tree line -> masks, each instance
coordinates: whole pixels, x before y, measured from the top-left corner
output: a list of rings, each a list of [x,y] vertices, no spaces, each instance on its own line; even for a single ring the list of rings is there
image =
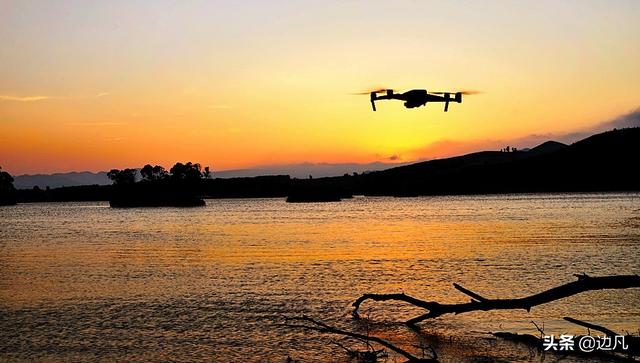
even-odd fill
[[[141,182],[145,183],[163,181],[170,181],[189,182],[198,181],[202,179],[210,179],[212,175],[209,166],[202,168],[201,164],[189,162],[185,163],[178,162],[167,171],[164,167],[157,165],[154,166],[147,164],[140,169]],[[108,178],[116,185],[130,185],[136,183],[138,170],[130,168],[124,169],[112,169],[107,174]]]

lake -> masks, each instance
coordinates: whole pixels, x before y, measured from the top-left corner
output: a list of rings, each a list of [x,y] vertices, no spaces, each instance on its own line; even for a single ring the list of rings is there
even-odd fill
[[[328,342],[328,337],[283,326],[283,317],[307,314],[348,329],[361,329],[363,323],[350,318],[350,304],[364,292],[404,292],[416,297],[444,302],[465,302],[469,299],[451,286],[456,282],[487,297],[519,297],[575,280],[574,273],[600,275],[640,273],[640,193],[611,193],[603,194],[557,194],[399,198],[358,197],[337,203],[288,204],[282,199],[207,200],[206,208],[111,209],[105,202],[25,204],[0,208],[0,360],[27,360],[90,361],[94,360],[251,361],[285,362],[287,356],[304,361],[344,361],[344,351]],[[546,333],[586,333],[585,329],[562,321],[563,315],[598,323],[620,332],[638,332],[640,325],[640,289],[589,292],[524,311],[503,311],[448,315],[421,324],[426,331],[451,336],[482,336],[485,331],[537,332],[531,321],[544,325]],[[400,303],[370,302],[362,305],[362,312],[372,320],[371,331],[411,349],[417,338],[403,327],[392,324],[421,312]]]

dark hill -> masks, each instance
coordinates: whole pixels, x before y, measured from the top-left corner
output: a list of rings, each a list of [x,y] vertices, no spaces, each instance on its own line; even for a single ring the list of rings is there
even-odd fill
[[[369,174],[363,177],[358,188],[364,194],[405,196],[418,195],[495,193],[569,191],[640,190],[640,183],[634,172],[638,163],[636,145],[640,145],[640,127],[606,132],[592,136],[569,146],[558,143],[545,143],[527,152],[504,153],[500,152],[481,152],[453,158],[429,161]]]
[[[527,151],[506,152],[496,151],[487,151],[477,152],[460,156],[442,159],[438,159],[406,165],[377,172],[371,174],[376,176],[389,175],[409,175],[417,173],[445,173],[468,167],[477,166],[486,166],[511,162],[558,151],[568,146],[554,141],[548,141]]]
[[[527,152],[529,156],[546,154],[549,153],[558,151],[567,147],[567,145],[559,142],[553,141],[547,141],[531,149]]]

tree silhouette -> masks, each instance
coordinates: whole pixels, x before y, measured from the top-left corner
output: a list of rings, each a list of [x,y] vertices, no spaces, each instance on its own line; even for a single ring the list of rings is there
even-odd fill
[[[0,167],[0,190],[5,191],[9,191],[14,190],[14,186],[13,185],[14,179],[8,172],[2,171],[2,167]]]
[[[153,168],[150,164],[146,164],[143,168],[140,169],[140,173],[142,178],[142,180],[152,180],[153,178]]]
[[[175,180],[191,181],[200,180],[205,176],[208,171],[208,166],[204,173],[202,172],[201,165],[197,163],[188,162],[185,164],[178,162],[170,170],[171,178]]]
[[[161,180],[167,177],[168,173],[163,167],[158,165],[152,166],[150,164],[146,164],[140,171],[142,178],[142,180],[149,181]]]
[[[201,206],[205,205],[204,199],[200,198],[203,188],[202,178],[211,176],[209,167],[204,168],[204,173],[200,164],[191,162],[183,163],[178,162],[171,168],[169,174],[162,166],[147,164],[140,168],[141,180],[136,182],[137,169],[126,169],[122,170],[114,169],[108,172],[107,176],[114,181],[115,188],[109,200],[111,206],[124,208],[129,207],[192,206]]]
[[[113,181],[115,185],[129,185],[134,184],[137,172],[136,169],[130,169],[128,168],[123,170],[115,169],[110,170],[107,174],[108,178]]]
[[[2,167],[0,167],[0,205],[11,205],[16,204],[15,188],[13,185],[14,179],[8,172],[2,171]]]
[[[156,179],[163,179],[167,177],[168,176],[168,172],[164,169],[164,167],[157,165],[155,165],[152,170],[152,174],[154,175]]]
[[[153,166],[149,164],[144,165],[140,170],[142,181],[147,182],[169,179],[176,181],[197,181],[202,179],[211,177],[211,172],[209,166],[202,169],[201,164],[189,162],[185,164],[178,162],[167,172],[162,166],[158,165]],[[106,174],[116,185],[127,185],[135,183],[137,173],[136,169],[113,169]]]

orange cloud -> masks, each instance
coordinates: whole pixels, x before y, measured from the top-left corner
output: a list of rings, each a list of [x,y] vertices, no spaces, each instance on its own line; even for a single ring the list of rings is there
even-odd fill
[[[111,93],[106,92],[102,92],[91,96],[69,97],[43,96],[42,95],[34,96],[26,96],[4,95],[0,95],[0,101],[28,102],[33,102],[45,100],[68,100],[72,99],[93,98],[98,98],[106,96]]]
[[[0,95],[0,101],[6,101],[27,102],[33,102],[49,99],[52,97],[44,96],[22,96],[4,95]]]

